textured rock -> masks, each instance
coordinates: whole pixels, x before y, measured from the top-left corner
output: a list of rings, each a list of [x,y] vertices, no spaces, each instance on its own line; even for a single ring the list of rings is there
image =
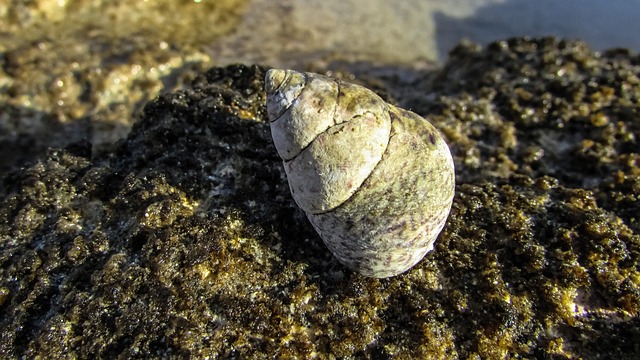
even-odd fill
[[[49,0],[3,2],[0,8],[0,100],[0,173],[33,161],[49,147],[59,148],[83,139],[89,139],[95,151],[106,150],[113,142],[126,136],[144,105],[160,93],[180,88],[210,65],[211,59],[200,47],[232,28],[238,19],[238,14],[246,0],[223,0],[212,2],[143,1],[139,2],[88,0],[77,2]],[[200,24],[216,24],[203,31]]]
[[[280,161],[272,144],[266,118],[263,69],[238,66],[208,71],[187,90],[164,95],[147,105],[141,119],[114,152],[91,157],[89,144],[79,142],[65,150],[51,151],[36,164],[3,177],[4,194],[0,206],[0,357],[91,357],[178,356],[244,358],[267,354],[278,357],[445,358],[637,358],[640,332],[640,227],[638,221],[640,188],[638,56],[621,50],[594,54],[582,44],[551,39],[513,39],[481,49],[469,44],[456,48],[445,67],[402,91],[392,87],[388,95],[420,114],[427,114],[448,139],[457,167],[457,188],[451,215],[434,249],[410,272],[387,280],[370,279],[345,270],[328,252],[290,196]]]

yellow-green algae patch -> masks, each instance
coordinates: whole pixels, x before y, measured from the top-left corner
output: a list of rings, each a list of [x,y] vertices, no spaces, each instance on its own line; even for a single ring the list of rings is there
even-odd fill
[[[107,155],[91,157],[87,143],[48,153],[37,165],[4,176],[0,216],[0,357],[74,356],[79,357],[153,357],[284,358],[601,358],[634,359],[639,352],[640,265],[638,109],[638,56],[622,51],[594,54],[582,44],[551,39],[514,39],[479,48],[468,44],[455,49],[447,66],[392,96],[433,121],[448,136],[458,171],[456,194],[450,218],[433,251],[410,272],[387,280],[368,279],[346,270],[331,256],[292,200],[266,122],[263,68],[240,66],[212,69],[198,78],[190,89],[159,97],[146,107],[144,115],[117,149]],[[606,115],[609,121],[592,120],[590,108]]]
[[[191,0],[163,1],[107,1],[83,0],[79,1],[53,0],[14,1],[0,8],[0,17],[3,21],[2,30],[14,33],[12,44],[39,40],[43,37],[62,39],[77,36],[90,31],[94,35],[101,34],[116,38],[128,37],[140,33],[144,33],[171,43],[179,43],[193,45],[202,45],[230,31],[235,27],[247,4],[246,0],[195,1]],[[11,45],[4,43],[0,49],[4,50]],[[205,26],[207,31],[202,31]]]

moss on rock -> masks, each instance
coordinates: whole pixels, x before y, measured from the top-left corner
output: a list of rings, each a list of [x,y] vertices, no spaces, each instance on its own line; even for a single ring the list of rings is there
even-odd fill
[[[35,165],[4,176],[0,215],[0,356],[143,357],[195,357],[248,358],[266,354],[281,358],[504,358],[633,358],[639,353],[640,313],[639,143],[638,57],[622,51],[594,54],[581,43],[547,39],[513,39],[481,49],[469,44],[456,48],[445,68],[428,74],[404,94],[392,94],[420,113],[427,114],[449,139],[458,170],[456,196],[449,221],[431,253],[407,274],[384,280],[365,278],[345,269],[331,256],[291,198],[266,122],[263,68],[240,66],[213,69],[196,79],[191,88],[161,96],[146,106],[143,117],[113,152],[91,157],[90,144],[79,143],[64,150],[51,151]]]

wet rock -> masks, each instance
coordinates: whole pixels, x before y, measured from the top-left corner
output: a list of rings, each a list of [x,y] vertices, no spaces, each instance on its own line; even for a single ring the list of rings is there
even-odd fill
[[[177,356],[243,358],[267,354],[278,357],[447,358],[553,357],[558,358],[633,358],[638,352],[640,296],[639,160],[638,57],[624,52],[592,53],[582,43],[548,39],[513,39],[481,49],[469,44],[456,48],[444,69],[427,74],[404,91],[391,93],[395,100],[430,119],[447,135],[458,170],[456,196],[447,226],[426,258],[405,275],[383,280],[365,278],[342,267],[326,249],[292,199],[265,120],[264,68],[240,66],[212,69],[195,80],[191,88],[161,96],[149,103],[128,137],[109,153],[92,155],[88,142],[49,152],[34,165],[4,177],[0,211],[0,351],[2,357],[68,356],[87,357]]]

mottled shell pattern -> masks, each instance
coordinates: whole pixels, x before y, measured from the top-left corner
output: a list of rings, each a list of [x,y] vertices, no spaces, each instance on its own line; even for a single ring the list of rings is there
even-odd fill
[[[449,149],[439,132],[428,121],[412,112],[388,104],[372,91],[360,86],[317,74],[277,69],[271,69],[266,74],[267,107],[274,144],[283,161],[292,196],[335,257],[347,267],[369,277],[384,278],[402,273],[414,266],[433,248],[433,243],[443,227],[451,207],[454,191],[454,165]]]

